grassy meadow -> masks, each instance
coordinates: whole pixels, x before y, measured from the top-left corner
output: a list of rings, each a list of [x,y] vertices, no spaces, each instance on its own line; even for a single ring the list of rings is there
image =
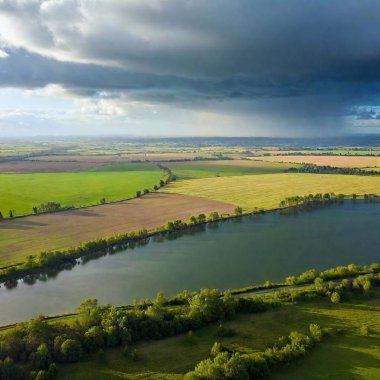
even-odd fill
[[[231,177],[208,178],[178,181],[170,184],[164,191],[208,198],[237,205],[247,210],[252,210],[256,207],[258,208],[269,209],[278,207],[280,201],[287,197],[310,194],[332,192],[336,193],[351,194],[380,193],[380,177],[368,177],[349,175],[319,174],[289,173],[281,173],[279,174],[253,175],[240,176],[239,178]]]
[[[203,161],[179,162],[163,163],[163,165],[171,169],[178,179],[193,179],[219,177],[232,176],[252,175],[257,174],[269,174],[285,172],[288,168],[297,166],[297,164],[292,164],[276,162],[255,161],[249,160],[220,160],[218,161]]]
[[[117,165],[108,167],[99,167],[97,171],[85,172],[13,174],[0,174],[0,211],[7,217],[9,210],[14,210],[16,216],[32,213],[32,207],[49,202],[59,202],[63,206],[81,207],[100,203],[101,198],[106,198],[107,202],[134,197],[137,190],[141,191],[146,188],[151,189],[163,178],[163,172],[156,166],[152,164],[142,164],[140,169],[134,164],[126,164],[117,168]]]
[[[91,378],[102,380],[131,379],[182,379],[184,373],[192,369],[200,361],[209,357],[211,347],[216,340],[231,345],[238,349],[244,347],[245,351],[262,351],[279,337],[286,335],[293,330],[306,333],[310,323],[317,323],[323,327],[344,329],[346,333],[332,337],[328,337],[309,354],[298,361],[294,365],[280,370],[272,375],[272,379],[343,379],[347,380],[376,379],[380,377],[379,355],[380,335],[379,294],[376,298],[354,300],[350,303],[333,304],[326,300],[322,300],[286,306],[259,314],[238,315],[235,319],[224,324],[235,332],[234,336],[227,338],[217,337],[217,325],[212,325],[194,332],[194,337],[191,341],[184,335],[157,341],[145,342],[136,345],[138,359],[124,358],[121,349],[110,350],[102,360],[91,358],[87,361],[63,367],[58,378],[61,380]],[[364,336],[359,332],[362,325],[367,325],[370,329],[369,336]]]

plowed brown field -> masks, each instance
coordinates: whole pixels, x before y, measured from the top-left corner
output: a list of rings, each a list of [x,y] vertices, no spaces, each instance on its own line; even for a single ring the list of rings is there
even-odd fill
[[[4,220],[0,222],[0,267],[16,261],[22,261],[27,254],[37,253],[44,250],[51,250],[76,246],[82,242],[99,238],[137,230],[142,228],[153,229],[162,225],[171,220],[178,219],[186,219],[193,215],[215,211],[227,213],[233,213],[235,206],[221,202],[197,197],[176,194],[154,193],[145,196],[139,199],[57,213],[32,216],[10,220]]]

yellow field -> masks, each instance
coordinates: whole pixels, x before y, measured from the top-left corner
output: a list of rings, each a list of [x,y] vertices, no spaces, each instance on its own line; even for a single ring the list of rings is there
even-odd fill
[[[208,198],[241,206],[246,210],[252,210],[256,207],[266,209],[270,209],[278,207],[280,201],[287,197],[301,195],[330,192],[348,194],[355,193],[359,195],[367,193],[380,194],[380,177],[370,177],[349,175],[285,173],[278,174],[250,175],[238,177],[222,177],[187,180],[175,182],[165,188],[165,191]]]
[[[300,163],[313,164],[323,166],[348,167],[356,168],[369,167],[375,167],[380,166],[380,157],[364,156],[332,156],[312,155],[308,156],[296,155],[282,155],[277,156],[254,157],[253,160],[259,160],[273,162],[281,162]]]

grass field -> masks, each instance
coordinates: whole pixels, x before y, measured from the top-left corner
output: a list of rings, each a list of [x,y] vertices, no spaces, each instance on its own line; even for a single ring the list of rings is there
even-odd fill
[[[257,157],[253,158],[256,160],[260,159],[265,161],[274,162],[306,163],[324,166],[347,167],[357,168],[366,167],[375,167],[380,166],[380,157],[358,156],[320,156],[316,155],[305,156],[299,155],[301,156],[284,156],[278,155],[280,156],[275,156]]]
[[[64,367],[59,376],[60,380],[91,378],[102,380],[131,379],[181,379],[184,373],[192,369],[199,361],[208,357],[213,343],[219,341],[255,351],[263,350],[280,336],[286,335],[293,330],[306,332],[310,323],[317,323],[324,327],[345,328],[346,334],[340,336],[328,337],[313,351],[290,368],[282,369],[273,375],[273,379],[320,379],[339,380],[378,379],[380,375],[379,355],[380,335],[380,311],[379,298],[359,300],[344,304],[334,305],[327,301],[317,301],[286,306],[263,314],[241,315],[234,320],[224,324],[234,330],[236,334],[230,338],[218,338],[216,324],[195,332],[195,340],[191,345],[183,335],[155,342],[146,342],[136,345],[138,360],[124,359],[120,349],[108,351],[104,362],[93,360]],[[369,326],[371,332],[369,336],[360,336],[360,328],[363,324]]]
[[[255,207],[260,208],[269,209],[278,207],[280,201],[287,197],[301,195],[331,192],[349,194],[380,193],[380,177],[369,177],[346,175],[320,174],[282,173],[280,174],[252,175],[242,176],[238,178],[234,177],[229,177],[209,178],[179,181],[171,184],[163,191],[188,195],[203,197],[241,206],[246,210],[253,210]]]
[[[50,201],[59,202],[63,206],[71,206],[78,207],[100,203],[100,199],[105,197],[107,201],[114,201],[134,197],[137,190],[152,189],[163,177],[163,173],[158,167],[152,168],[143,164],[141,170],[137,171],[136,165],[132,164],[132,170],[128,170],[128,165],[124,165],[121,171],[114,171],[112,167],[104,171],[92,172],[60,173],[9,174],[0,174],[0,210],[6,217],[9,210],[15,210],[16,215],[30,214],[33,207]]]
[[[79,245],[81,242],[138,230],[142,228],[153,229],[163,225],[170,220],[181,219],[187,219],[194,214],[207,213],[214,211],[229,213],[233,213],[235,206],[202,198],[184,196],[175,194],[152,193],[138,199],[81,209],[48,214],[35,215],[22,218],[4,220],[0,224],[0,267],[17,262],[22,262],[26,255],[38,253],[42,251],[66,248]]]
[[[217,177],[246,175],[255,174],[270,174],[283,172],[288,168],[297,166],[296,164],[292,164],[272,162],[245,160],[217,160],[215,161],[203,161],[179,162],[163,163],[165,166],[170,168],[179,179],[191,179]]]

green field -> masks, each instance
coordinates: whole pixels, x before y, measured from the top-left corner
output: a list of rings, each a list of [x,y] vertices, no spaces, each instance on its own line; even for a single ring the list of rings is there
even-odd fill
[[[153,342],[144,342],[137,345],[137,360],[123,358],[121,349],[115,349],[107,352],[105,361],[91,360],[64,367],[60,373],[59,380],[91,378],[102,380],[131,379],[181,379],[186,372],[192,369],[199,361],[209,357],[212,345],[216,340],[233,346],[238,349],[262,351],[279,337],[287,334],[292,330],[306,332],[310,323],[317,323],[324,327],[345,329],[345,334],[328,337],[308,355],[300,360],[292,366],[273,374],[272,379],[346,379],[378,379],[380,375],[380,349],[380,315],[379,294],[376,298],[355,300],[350,303],[335,305],[323,300],[285,306],[268,312],[257,314],[241,315],[224,325],[233,329],[236,334],[230,338],[217,338],[217,325],[212,325],[195,332],[194,341],[190,343],[184,335]],[[367,337],[360,334],[360,328],[363,324],[370,327],[370,333]]]
[[[176,162],[164,163],[163,165],[171,169],[178,179],[193,179],[219,177],[232,176],[252,175],[257,174],[271,174],[285,172],[288,168],[297,166],[297,164],[274,162],[239,160],[228,160],[226,161],[221,160],[217,161],[204,161],[182,162]]]
[[[101,165],[92,169],[88,170],[94,172],[122,172],[129,171],[127,172],[142,171],[156,171],[158,170],[158,166],[156,164],[152,163],[124,163],[120,164],[113,164]]]
[[[144,165],[143,170],[137,171],[136,165],[132,164],[131,171],[126,164],[122,167],[124,171],[115,171],[113,166],[104,171],[65,173],[44,173],[22,174],[0,174],[0,210],[6,217],[9,210],[14,210],[17,216],[32,213],[32,207],[48,202],[59,202],[63,206],[71,206],[78,207],[99,204],[103,196],[109,202],[134,197],[137,190],[141,191],[146,188],[151,189],[163,178],[163,171]]]
[[[170,184],[164,191],[208,198],[237,205],[242,207],[246,210],[252,210],[256,207],[258,208],[269,209],[277,208],[280,201],[287,197],[319,193],[333,192],[337,194],[342,193],[347,195],[352,193],[361,194],[369,193],[380,194],[380,177],[368,177],[349,175],[285,173],[279,174],[253,175],[242,176],[238,178],[232,177],[209,178],[179,181]]]

